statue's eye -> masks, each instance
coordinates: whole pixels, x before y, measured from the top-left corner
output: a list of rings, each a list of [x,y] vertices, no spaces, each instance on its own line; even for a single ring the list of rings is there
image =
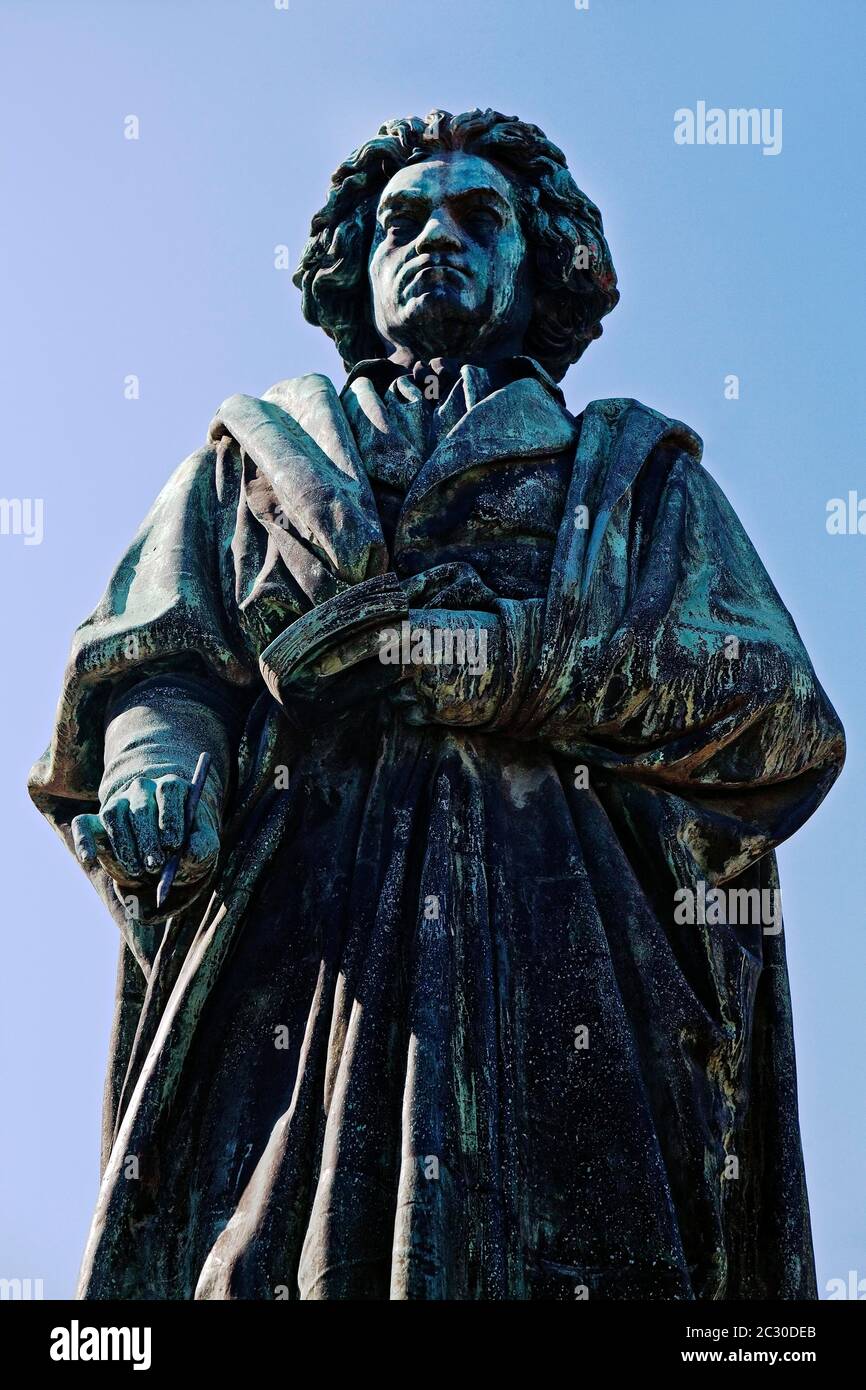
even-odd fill
[[[500,220],[497,215],[492,209],[485,207],[476,207],[469,211],[465,218],[465,223],[469,229],[483,234],[499,226]]]
[[[392,214],[385,223],[385,231],[397,236],[411,234],[418,227],[418,219],[409,213]]]

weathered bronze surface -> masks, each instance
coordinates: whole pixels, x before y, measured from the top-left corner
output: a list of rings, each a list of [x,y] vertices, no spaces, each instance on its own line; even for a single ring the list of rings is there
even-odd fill
[[[306,315],[334,337],[349,372],[343,390],[316,374],[223,402],[203,447],[176,470],[116,570],[101,604],[76,633],[51,745],[31,775],[32,798],[81,860],[122,931],[115,1024],[105,1098],[103,1182],[80,1277],[82,1298],[653,1299],[816,1297],[799,1128],[788,980],[779,914],[738,920],[729,905],[777,902],[776,847],[814,812],[843,764],[844,736],[788,614],[725,497],[700,464],[701,442],[688,427],[630,399],[599,400],[572,417],[557,384],[619,297],[600,218],[540,130],[491,111],[390,123],[337,171],[297,273]],[[213,763],[164,913],[155,909],[156,882],[183,835],[183,799],[202,750]]]

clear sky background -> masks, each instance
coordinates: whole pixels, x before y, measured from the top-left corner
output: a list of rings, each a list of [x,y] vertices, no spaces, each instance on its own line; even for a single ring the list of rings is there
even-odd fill
[[[3,604],[0,810],[3,884],[0,1276],[44,1279],[46,1297],[70,1296],[97,1190],[100,1105],[114,987],[118,932],[80,871],[26,799],[25,773],[47,743],[71,632],[96,603],[112,569],[169,473],[203,440],[214,409],[231,392],[261,393],[277,379],[310,371],[342,372],[329,340],[303,322],[290,274],[274,267],[274,246],[288,245],[293,266],[334,166],[388,117],[490,105],[538,124],[565,150],[577,181],[601,207],[623,294],[600,339],[565,380],[572,410],[599,396],[633,396],[690,424],[706,440],[705,462],[736,507],[794,618],[849,737],[848,768],[822,808],[780,855],[797,1043],[801,1114],[820,1286],[853,1270],[866,1279],[866,1136],[863,1029],[866,982],[862,880],[866,702],[866,537],[826,533],[827,500],[866,490],[862,425],[864,240],[862,60],[866,13],[862,0],[597,0],[583,13],[569,0],[291,0],[288,12],[265,0],[1,0],[0,109],[2,496],[45,499],[43,544],[0,535]],[[783,149],[675,145],[674,112],[704,100],[709,106],[783,108]],[[740,376],[740,400],[725,400],[724,377]],[[126,375],[140,377],[140,399],[124,399]],[[140,139],[124,139],[126,116],[139,117]]]

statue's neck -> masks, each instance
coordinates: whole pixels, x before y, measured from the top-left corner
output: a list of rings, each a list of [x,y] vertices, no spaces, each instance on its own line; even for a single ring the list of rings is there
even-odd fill
[[[476,366],[489,367],[522,354],[523,350],[522,338],[516,335],[491,347],[474,349],[470,348],[456,350],[445,346],[429,351],[423,349],[415,350],[408,346],[385,344],[388,360],[399,366],[410,370],[416,361],[429,361],[438,357],[449,357],[461,365],[471,364]]]

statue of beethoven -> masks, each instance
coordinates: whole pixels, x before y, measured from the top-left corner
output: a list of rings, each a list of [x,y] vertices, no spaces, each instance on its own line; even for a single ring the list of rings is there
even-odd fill
[[[31,773],[31,796],[90,874],[123,933],[104,1113],[103,1180],[80,1277],[81,1298],[264,1299],[788,1299],[816,1297],[774,848],[815,811],[843,764],[844,736],[788,614],[724,495],[700,464],[701,442],[688,427],[628,398],[594,401],[573,417],[557,383],[595,337],[619,293],[598,210],[575,185],[561,153],[534,124],[480,110],[389,122],[337,169],[296,273],[306,317],[333,337],[349,374],[342,390],[315,374],[222,404],[201,447],[170,478],[74,642],[50,747]],[[190,791],[201,753],[211,760],[194,815]],[[180,867],[160,909],[156,886],[179,855]]]

